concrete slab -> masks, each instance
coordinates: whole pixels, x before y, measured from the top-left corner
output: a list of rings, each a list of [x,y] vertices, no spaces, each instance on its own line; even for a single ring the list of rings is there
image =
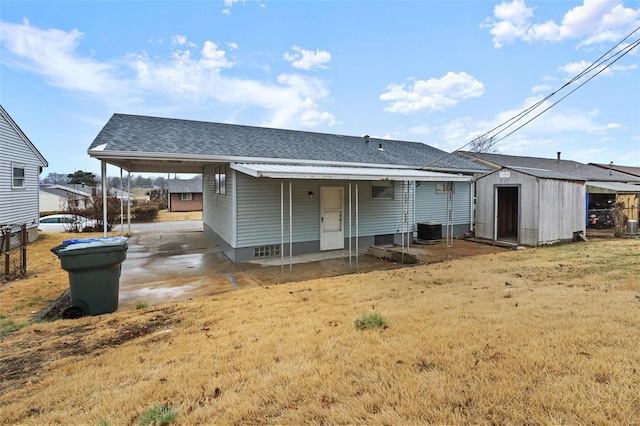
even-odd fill
[[[380,259],[366,254],[366,248],[361,249],[357,259],[358,271],[354,249],[350,262],[348,250],[340,250],[296,256],[290,262],[287,256],[283,266],[281,258],[259,260],[248,262],[232,263],[210,239],[201,231],[180,230],[169,232],[155,230],[147,232],[134,232],[129,239],[127,258],[122,266],[120,281],[119,310],[133,309],[138,301],[150,305],[167,302],[186,300],[194,297],[210,295],[247,288],[342,275],[352,273],[406,267],[400,263]],[[445,243],[411,246],[411,254],[419,258],[421,263],[429,263],[448,259]],[[456,240],[451,251],[454,257],[501,251],[506,249]]]

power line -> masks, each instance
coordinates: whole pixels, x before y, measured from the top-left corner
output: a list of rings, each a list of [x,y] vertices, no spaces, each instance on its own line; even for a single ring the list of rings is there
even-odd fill
[[[562,86],[524,110],[479,136],[478,136],[455,150],[445,155],[422,166],[422,168],[428,167],[454,154],[469,145],[484,138],[489,138],[488,148],[503,140],[535,119],[553,107],[607,69],[624,56],[640,45],[640,39],[635,40],[608,58],[608,55],[615,50],[634,34],[640,30],[640,26],[636,28],[614,46],[599,57],[583,70],[565,83]],[[557,94],[585,76],[595,71],[593,70],[599,70],[575,88],[543,110],[507,134],[496,140],[494,140],[496,136],[506,131],[542,105],[548,100]]]

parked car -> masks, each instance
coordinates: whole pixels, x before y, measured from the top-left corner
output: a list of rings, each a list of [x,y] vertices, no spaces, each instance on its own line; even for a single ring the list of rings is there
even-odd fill
[[[42,232],[83,232],[96,230],[98,226],[97,221],[86,218],[86,217],[69,214],[57,214],[55,215],[51,215],[40,218],[38,226],[38,230]]]

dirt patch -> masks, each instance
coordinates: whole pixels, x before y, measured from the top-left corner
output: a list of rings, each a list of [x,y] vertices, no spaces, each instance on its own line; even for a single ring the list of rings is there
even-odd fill
[[[19,334],[8,334],[0,337],[1,346],[13,348],[11,355],[0,357],[0,393],[8,392],[26,384],[38,381],[39,374],[47,364],[57,360],[70,357],[85,356],[98,353],[105,348],[112,348],[143,337],[166,328],[180,323],[181,319],[176,314],[176,309],[171,307],[144,311],[144,318],[128,324],[120,321],[109,321],[106,325],[92,317],[81,320],[63,320],[63,327],[44,332],[35,324],[29,329],[30,337],[25,339]],[[59,308],[51,310],[52,315],[57,315]]]

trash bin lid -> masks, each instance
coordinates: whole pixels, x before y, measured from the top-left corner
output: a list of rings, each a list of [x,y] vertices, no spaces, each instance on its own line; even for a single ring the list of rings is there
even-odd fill
[[[55,247],[58,249],[57,253],[61,254],[73,252],[77,250],[81,250],[85,251],[91,249],[99,250],[118,249],[127,249],[127,237],[106,237],[104,238],[93,238],[69,240],[65,240],[63,243],[63,247]]]

